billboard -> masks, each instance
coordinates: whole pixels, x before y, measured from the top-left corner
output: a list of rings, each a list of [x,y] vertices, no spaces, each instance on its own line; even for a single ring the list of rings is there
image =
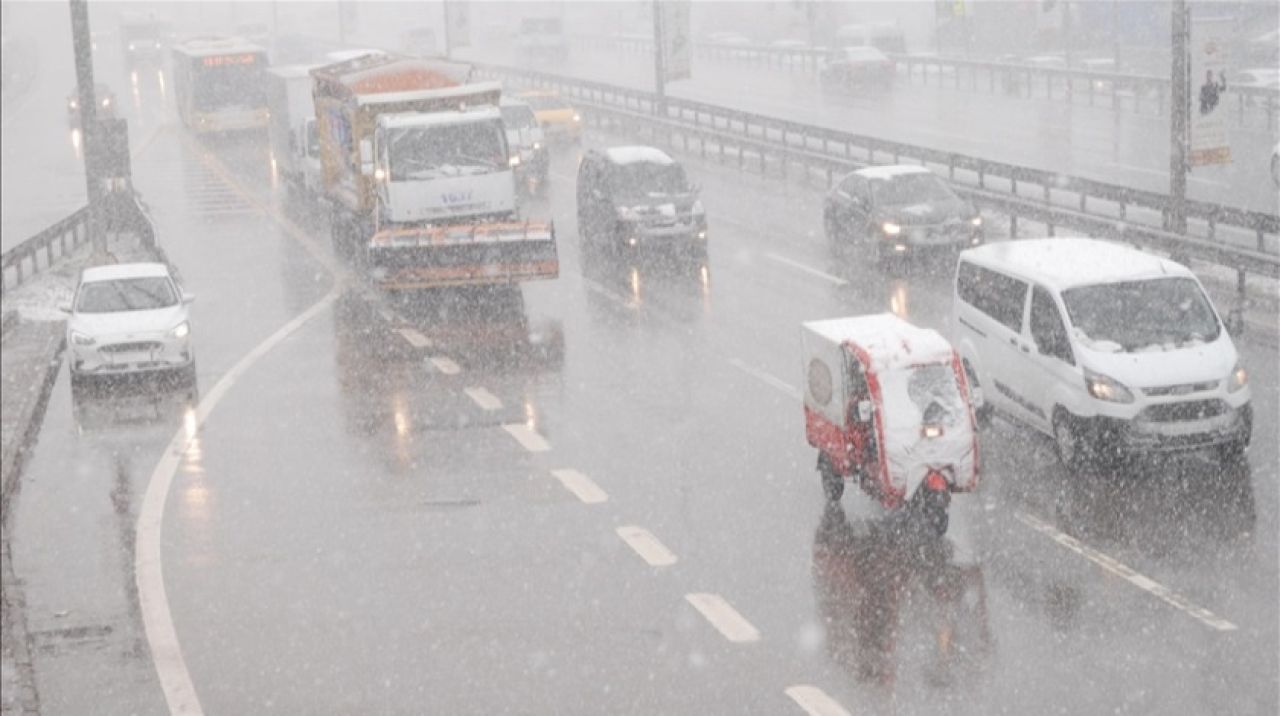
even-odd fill
[[[690,29],[690,16],[691,4],[689,0],[668,0],[655,2],[659,16],[659,28],[661,40],[662,64],[664,72],[664,81],[687,79],[691,77],[692,39]]]
[[[1231,163],[1231,153],[1227,133],[1225,94],[1227,90],[1228,52],[1233,35],[1233,20],[1217,18],[1193,18],[1189,45],[1190,55],[1189,161],[1191,167]]]

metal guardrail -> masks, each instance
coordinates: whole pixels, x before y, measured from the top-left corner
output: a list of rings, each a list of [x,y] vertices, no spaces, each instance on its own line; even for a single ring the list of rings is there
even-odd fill
[[[1167,113],[1170,79],[1161,76],[1036,65],[954,57],[892,53],[887,55],[894,63],[897,74],[912,83],[917,76],[926,85],[932,75],[938,85],[949,82],[954,88],[998,92],[1034,98],[1042,88],[1044,98],[1072,101],[1082,97],[1091,107],[1106,97],[1117,111],[1127,106],[1137,114],[1147,105],[1155,115]],[[830,50],[766,45],[737,45],[700,42],[693,45],[699,57],[723,61],[736,61],[749,65],[771,67],[817,75]],[[1254,111],[1260,114],[1268,128],[1275,127],[1280,114],[1280,90],[1258,87],[1228,87],[1227,94],[1236,106],[1233,115],[1240,126],[1249,124]],[[575,38],[581,46],[641,53],[652,52],[652,41],[649,37],[620,35]]]
[[[792,164],[820,171],[829,183],[837,176],[867,164],[910,161],[932,166],[947,176],[958,190],[982,206],[1010,216],[1012,234],[1017,235],[1019,219],[1045,224],[1051,236],[1057,227],[1156,247],[1182,257],[1195,257],[1238,270],[1241,288],[1246,272],[1280,277],[1280,216],[1193,201],[1187,203],[1190,233],[1178,235],[1168,230],[1166,195],[943,151],[917,147],[702,103],[667,98],[661,112],[655,94],[609,85],[514,68],[477,65],[477,71],[492,77],[555,90],[588,109],[588,120],[620,123],[673,145],[679,136],[686,151],[717,152],[722,160],[736,158],[741,167],[753,162],[763,171]]]
[[[50,269],[90,242],[89,229],[89,207],[85,206],[0,255],[0,295],[18,287],[40,273]],[[109,193],[103,197],[103,230],[107,232],[131,231],[138,235],[143,245],[152,249],[156,248],[154,227],[137,194],[131,190]]]

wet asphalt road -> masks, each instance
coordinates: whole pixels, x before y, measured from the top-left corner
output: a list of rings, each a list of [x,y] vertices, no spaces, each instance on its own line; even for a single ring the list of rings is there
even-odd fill
[[[815,685],[852,713],[1274,713],[1277,707],[1277,375],[1274,351],[1246,340],[1257,418],[1248,471],[1230,474],[1195,456],[1092,485],[1073,482],[1058,467],[1048,442],[999,421],[983,435],[984,487],[956,503],[945,543],[915,542],[851,489],[838,510],[824,503],[793,388],[799,384],[798,322],[891,309],[921,324],[941,327],[950,301],[945,272],[917,270],[895,278],[829,254],[821,235],[816,191],[692,161],[688,170],[703,189],[712,232],[709,268],[583,255],[578,247],[572,192],[576,149],[557,153],[551,195],[528,212],[557,220],[563,276],[519,291],[386,301],[349,290],[237,379],[183,456],[164,516],[164,580],[187,666],[206,712],[800,713],[784,689]],[[49,713],[161,711],[164,707],[138,614],[132,569],[137,507],[165,444],[190,418],[191,396],[144,384],[73,403],[65,374],[57,385],[14,512],[14,564],[26,590],[41,701]],[[202,394],[277,328],[328,294],[335,280],[299,241],[327,250],[327,229],[280,202],[263,145],[253,139],[199,143],[168,123],[135,162],[136,182],[153,209],[162,242],[196,299],[193,322]],[[717,594],[751,625],[759,639],[730,642],[689,602],[694,594]],[[651,567],[617,532],[641,526],[678,558],[674,565]],[[1177,595],[1178,609],[1081,555],[1109,556]],[[1197,606],[1239,628],[1219,632],[1191,612]]]

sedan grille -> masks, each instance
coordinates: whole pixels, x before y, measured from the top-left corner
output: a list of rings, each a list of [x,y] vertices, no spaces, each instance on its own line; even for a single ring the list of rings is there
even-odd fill
[[[102,346],[100,350],[107,353],[147,353],[160,350],[162,349],[162,344],[158,342],[129,342],[125,343],[110,344]]]
[[[1143,389],[1143,393],[1149,396],[1174,396],[1185,395],[1198,392],[1204,392],[1214,390],[1218,384],[1218,380],[1204,382],[1146,388]]]
[[[1143,411],[1142,415],[1147,421],[1159,423],[1193,421],[1216,417],[1230,412],[1230,407],[1222,400],[1203,400],[1164,404],[1150,406]]]

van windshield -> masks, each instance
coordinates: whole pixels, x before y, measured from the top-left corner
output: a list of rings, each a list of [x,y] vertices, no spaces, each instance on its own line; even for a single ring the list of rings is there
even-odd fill
[[[1194,280],[1184,277],[1163,278],[1085,286],[1066,290],[1062,295],[1075,334],[1089,347],[1097,351],[1127,353],[1175,349],[1216,340],[1222,327],[1202,291]]]

